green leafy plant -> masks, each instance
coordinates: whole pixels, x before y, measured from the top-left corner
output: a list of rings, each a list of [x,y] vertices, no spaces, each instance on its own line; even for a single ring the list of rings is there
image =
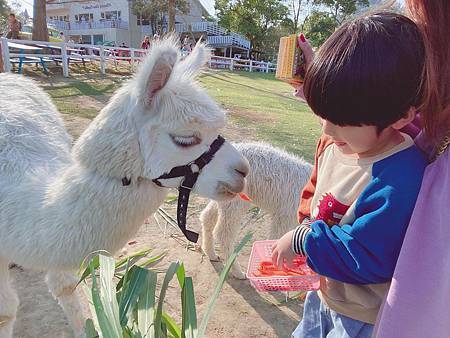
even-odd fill
[[[183,263],[177,262],[171,263],[165,273],[160,289],[158,299],[156,293],[159,272],[145,267],[160,260],[164,255],[152,257],[142,264],[130,264],[134,260],[146,256],[150,251],[142,251],[117,262],[111,257],[100,254],[91,259],[88,265],[81,273],[80,283],[86,288],[91,307],[93,318],[86,321],[85,331],[88,338],[100,337],[115,338],[160,338],[164,337],[173,338],[204,338],[208,321],[232,264],[246,243],[250,240],[252,235],[249,233],[242,239],[226,263],[199,327],[195,302],[193,280],[187,276]],[[181,292],[181,325],[164,311],[164,301],[169,284],[176,274]],[[91,285],[86,284],[89,276],[91,280]]]

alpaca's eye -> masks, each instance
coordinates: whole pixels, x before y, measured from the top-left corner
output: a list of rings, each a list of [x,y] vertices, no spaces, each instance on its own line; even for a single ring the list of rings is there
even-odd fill
[[[177,146],[184,147],[188,147],[197,145],[201,143],[201,139],[197,136],[193,135],[194,136],[177,136],[171,135],[172,140]]]

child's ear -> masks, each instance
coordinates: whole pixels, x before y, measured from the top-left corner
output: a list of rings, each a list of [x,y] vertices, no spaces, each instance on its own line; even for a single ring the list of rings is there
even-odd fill
[[[417,112],[416,108],[414,107],[410,107],[410,108],[405,116],[397,121],[391,125],[393,129],[399,130],[403,128],[412,122],[416,116]]]

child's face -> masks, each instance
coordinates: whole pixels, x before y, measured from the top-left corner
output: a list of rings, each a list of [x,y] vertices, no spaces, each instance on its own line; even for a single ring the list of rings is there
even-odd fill
[[[384,148],[387,137],[388,129],[383,130],[380,134],[377,134],[377,127],[373,126],[342,126],[336,125],[326,120],[321,119],[323,133],[331,137],[338,148],[346,155],[356,155],[359,157],[366,157],[376,155]]]

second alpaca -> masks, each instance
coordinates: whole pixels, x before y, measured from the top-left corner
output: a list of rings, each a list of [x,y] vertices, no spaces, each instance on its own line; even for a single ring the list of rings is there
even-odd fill
[[[312,170],[312,166],[304,160],[275,147],[262,143],[241,143],[234,145],[250,163],[250,172],[247,178],[245,193],[251,198],[252,202],[270,215],[272,220],[269,231],[269,238],[275,240],[297,225],[297,211],[301,192],[310,177]],[[249,203],[238,198],[223,202],[210,201],[200,216],[202,227],[202,247],[204,251],[212,261],[220,259],[214,249],[214,238],[221,245],[224,260],[230,256],[234,248],[242,220],[249,207]],[[231,274],[236,278],[244,279],[245,275],[236,261],[232,268]]]

